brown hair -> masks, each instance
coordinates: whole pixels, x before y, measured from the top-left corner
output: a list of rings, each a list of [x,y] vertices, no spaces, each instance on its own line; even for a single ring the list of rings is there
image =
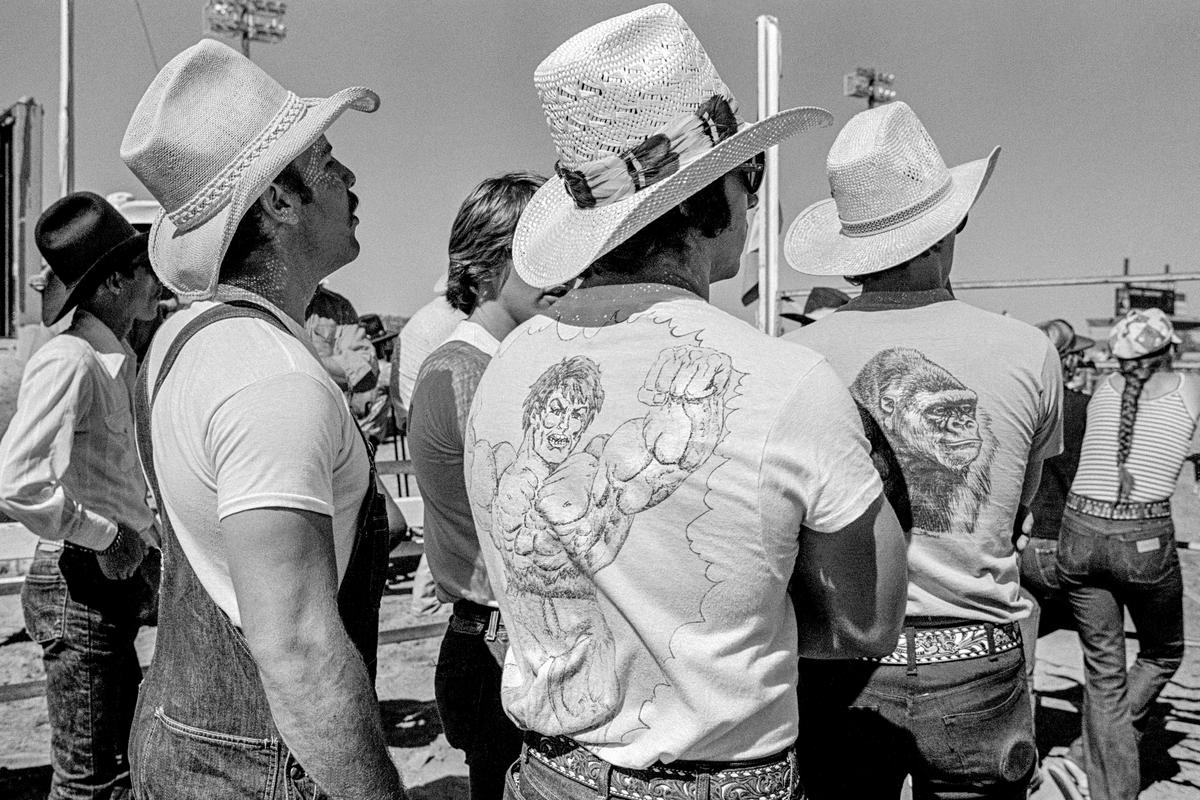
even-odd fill
[[[526,172],[513,172],[484,180],[464,200],[453,222],[450,236],[446,299],[451,306],[467,314],[471,314],[479,303],[495,297],[507,277],[507,266],[512,256],[512,241],[519,217],[537,189],[545,183],[546,177]]]

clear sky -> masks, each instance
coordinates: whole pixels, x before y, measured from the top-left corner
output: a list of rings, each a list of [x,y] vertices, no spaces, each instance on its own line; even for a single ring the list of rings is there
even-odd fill
[[[1195,0],[1128,2],[946,0],[801,2],[794,0],[681,0],[675,5],[691,24],[750,119],[756,114],[756,15],[771,12],[781,21],[784,58],[781,106],[818,105],[833,111],[836,126],[792,139],[781,147],[783,217],[786,224],[809,203],[828,195],[823,159],[839,127],[866,102],[842,97],[842,75],[858,65],[882,67],[898,75],[895,89],[917,111],[950,165],[985,156],[994,144],[1004,148],[996,172],[956,246],[956,280],[1118,273],[1127,255],[1135,272],[1200,271],[1196,256],[1200,235],[1200,19]],[[606,0],[292,0],[285,19],[290,33],[281,45],[254,45],[252,57],[286,86],[302,95],[323,95],[355,83],[373,87],[383,100],[375,115],[348,114],[329,131],[336,152],[358,175],[361,257],[330,279],[361,311],[409,314],[429,299],[434,278],[444,269],[449,225],[462,198],[482,177],[514,169],[552,170],[554,155],[532,81],[533,68],[559,43],[594,22],[638,7],[641,3]],[[132,0],[79,0],[77,7],[77,188],[106,192],[125,190],[147,197],[117,155],[129,115],[155,72]],[[58,3],[47,0],[4,0],[0,5],[0,105],[31,94],[45,107],[46,201],[57,197]],[[1112,312],[1111,287],[961,293],[969,301],[1031,321],[1061,315],[1076,323]],[[140,0],[160,65],[202,36],[203,0]],[[714,287],[713,301],[740,315],[740,280]],[[812,284],[783,265],[780,284],[788,289]],[[1200,310],[1200,285],[1183,284],[1193,295]]]

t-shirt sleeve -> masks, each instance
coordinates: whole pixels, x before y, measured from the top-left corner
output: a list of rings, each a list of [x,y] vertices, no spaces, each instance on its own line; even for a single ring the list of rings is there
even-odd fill
[[[1063,449],[1063,422],[1062,418],[1063,386],[1061,365],[1057,352],[1046,338],[1038,403],[1038,418],[1031,446],[1031,460],[1044,460],[1059,454]]]
[[[848,392],[828,362],[822,360],[800,379],[785,402],[769,433],[765,447],[760,492],[765,525],[771,526],[795,516],[799,525],[818,532],[835,532],[857,519],[882,491],[882,484],[870,458],[869,445],[863,431],[857,410]]]
[[[207,445],[215,474],[218,518],[223,518],[246,510],[277,507],[305,510],[330,516],[334,514],[333,473],[343,442],[344,402],[331,387],[308,374],[290,373],[253,382],[224,401],[214,413],[209,424]]]

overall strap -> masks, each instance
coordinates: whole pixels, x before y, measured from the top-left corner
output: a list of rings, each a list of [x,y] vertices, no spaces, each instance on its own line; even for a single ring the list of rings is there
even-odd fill
[[[159,508],[164,509],[153,462],[153,449],[151,433],[151,414],[153,403],[161,387],[183,348],[198,332],[212,324],[226,319],[251,317],[263,320],[291,335],[282,321],[275,315],[261,306],[245,301],[232,301],[203,312],[187,324],[171,343],[159,368],[153,389],[149,389],[149,358],[143,365],[136,387],[135,398],[136,438],[140,459]]]

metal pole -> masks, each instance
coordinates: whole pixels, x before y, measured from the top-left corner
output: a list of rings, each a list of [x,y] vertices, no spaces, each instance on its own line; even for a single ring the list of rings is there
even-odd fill
[[[777,334],[778,275],[780,211],[778,174],[779,170],[778,147],[774,146],[766,150],[764,179],[759,198],[763,223],[761,227],[763,240],[759,249],[759,290],[758,327],[769,336]],[[777,18],[770,15],[762,15],[757,18],[758,43],[758,118],[763,119],[778,112],[780,72],[780,34]]]
[[[74,46],[73,20],[74,16],[74,0],[61,0],[60,24],[60,106],[59,129],[59,171],[61,194],[65,196],[74,191],[75,175],[74,142],[74,87],[73,80]]]

